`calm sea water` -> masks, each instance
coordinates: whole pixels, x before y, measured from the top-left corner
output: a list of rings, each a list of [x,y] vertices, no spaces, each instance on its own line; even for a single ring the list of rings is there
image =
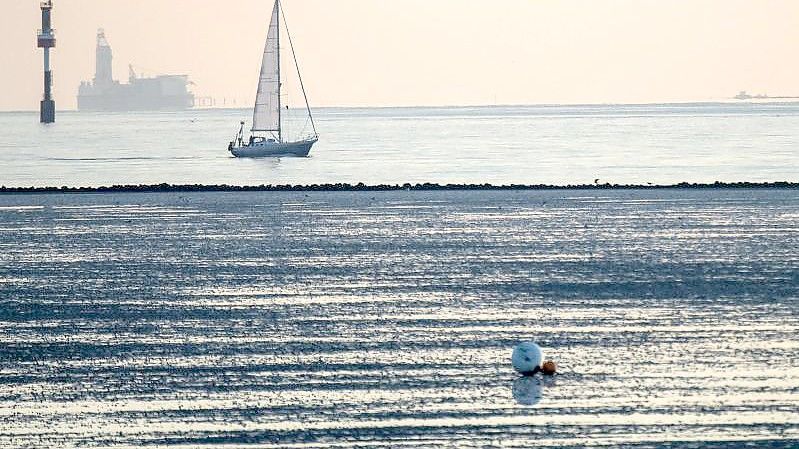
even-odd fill
[[[0,113],[0,186],[89,186],[144,183],[265,184],[438,182],[443,183],[593,183],[595,179],[613,183],[656,183],[734,181],[799,181],[799,104],[717,104],[711,105],[584,106],[364,109],[323,109],[316,111],[321,139],[308,159],[237,160],[225,150],[242,119],[249,120],[250,110],[214,110],[165,113],[112,114],[60,113],[54,126],[39,126],[36,113]]]
[[[0,447],[260,447],[633,447],[796,448],[799,440],[799,190],[667,190],[659,191],[568,192],[208,193],[0,196]],[[557,377],[520,379],[509,366],[511,350],[519,340],[537,340],[561,367]],[[313,159],[289,164],[319,164],[333,144]],[[291,171],[280,163],[262,166],[265,172]],[[573,120],[524,117],[523,122]],[[221,165],[257,164],[221,159]]]

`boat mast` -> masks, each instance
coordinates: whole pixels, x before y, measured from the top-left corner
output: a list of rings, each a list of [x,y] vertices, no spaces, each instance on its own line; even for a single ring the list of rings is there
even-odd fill
[[[282,143],[282,114],[281,93],[282,89],[281,76],[280,51],[280,16],[282,12],[280,1],[276,0],[276,4],[275,7],[278,8],[277,21],[277,48],[277,70],[278,92],[277,98],[278,114],[278,141]]]
[[[306,107],[313,131],[315,136],[318,135],[313,118],[310,106],[308,101],[307,94],[304,87],[296,54],[294,50],[293,43],[288,27],[286,23],[286,30],[291,50],[298,76],[303,95],[306,105]],[[282,8],[279,9],[280,13],[283,17],[284,22],[287,22]],[[277,0],[279,6],[282,6],[280,0]],[[278,63],[278,69],[279,67],[279,61]]]

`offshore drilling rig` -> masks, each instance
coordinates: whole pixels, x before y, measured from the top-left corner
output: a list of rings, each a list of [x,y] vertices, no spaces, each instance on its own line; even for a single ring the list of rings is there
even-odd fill
[[[38,30],[38,48],[44,49],[44,92],[43,99],[40,104],[40,123],[53,123],[55,120],[55,103],[52,97],[52,73],[50,67],[50,49],[56,47],[56,41],[54,31],[51,26],[51,20],[52,0],[45,0],[40,3],[40,7],[42,12],[42,28]]]
[[[111,47],[103,29],[99,29],[97,35],[96,60],[96,68],[95,75],[92,81],[84,81],[79,85],[77,101],[79,111],[135,111],[158,110],[183,110],[193,107],[194,97],[187,87],[190,83],[186,75],[163,75],[149,78],[138,76],[130,65],[129,68],[129,82],[125,84],[113,79],[112,63],[113,55]]]

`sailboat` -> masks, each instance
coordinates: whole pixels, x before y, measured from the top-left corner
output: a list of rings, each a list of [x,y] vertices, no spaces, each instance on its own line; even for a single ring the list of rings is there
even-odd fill
[[[288,29],[285,25],[285,18],[280,0],[275,0],[263,55],[250,137],[244,140],[244,128],[245,122],[241,122],[240,128],[234,140],[229,144],[228,149],[234,157],[271,157],[292,156],[307,157],[314,143],[318,142],[318,136],[302,80],[297,59]],[[281,17],[284,23],[307,112],[307,119],[310,123],[312,133],[301,138],[287,139],[284,132],[284,116],[281,96],[283,85],[281,81],[281,45],[280,41]]]

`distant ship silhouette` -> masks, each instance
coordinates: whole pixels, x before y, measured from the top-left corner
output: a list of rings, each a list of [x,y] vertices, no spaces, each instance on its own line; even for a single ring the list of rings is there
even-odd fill
[[[762,99],[799,99],[799,97],[795,96],[769,96],[765,94],[750,95],[747,91],[741,91],[733,98],[739,100]]]

